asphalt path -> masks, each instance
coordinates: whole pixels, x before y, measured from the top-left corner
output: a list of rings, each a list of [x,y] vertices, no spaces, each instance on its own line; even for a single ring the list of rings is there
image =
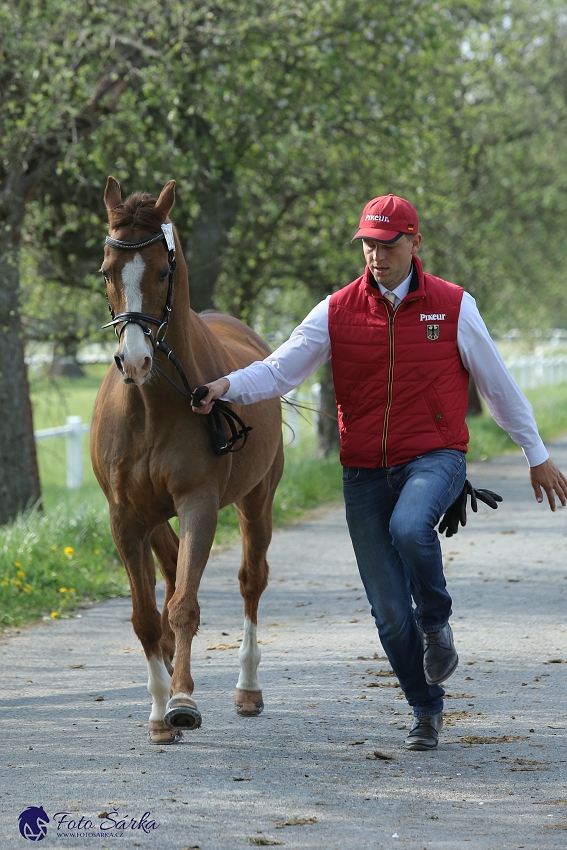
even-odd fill
[[[437,752],[407,752],[402,745],[412,719],[380,647],[358,576],[341,505],[313,516],[306,522],[275,533],[270,552],[271,582],[261,601],[259,627],[263,655],[260,671],[266,709],[260,718],[238,718],[231,707],[238,671],[236,648],[242,636],[242,606],[237,586],[238,546],[213,555],[205,573],[200,596],[203,623],[194,644],[195,696],[203,716],[203,726],[173,747],[149,745],[146,730],[149,708],[144,657],[129,622],[130,600],[120,598],[82,611],[80,617],[47,623],[2,641],[0,846],[14,848],[30,846],[18,833],[18,815],[29,806],[42,806],[50,820],[42,847],[73,847],[229,850],[278,844],[290,848],[354,848],[429,850],[558,850],[567,846],[566,704],[567,642],[567,512],[535,503],[521,454],[470,466],[472,483],[499,491],[506,500],[495,513],[483,505],[458,536],[444,542],[448,584],[454,600],[453,630],[462,662],[447,686],[445,725]],[[554,442],[551,456],[567,470],[567,440]]]

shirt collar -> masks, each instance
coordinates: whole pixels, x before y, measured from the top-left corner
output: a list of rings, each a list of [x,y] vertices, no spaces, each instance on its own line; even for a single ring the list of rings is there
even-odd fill
[[[393,290],[391,290],[396,297],[396,304],[400,302],[408,293],[413,274],[413,263],[409,275]],[[389,290],[378,282],[378,287],[382,295]]]

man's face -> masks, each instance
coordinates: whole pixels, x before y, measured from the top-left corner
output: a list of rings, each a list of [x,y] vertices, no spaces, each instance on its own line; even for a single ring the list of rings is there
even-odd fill
[[[421,241],[421,233],[409,236],[404,234],[394,243],[387,244],[368,239],[362,239],[364,256],[367,264],[376,282],[381,284],[390,291],[396,288],[410,273],[412,257],[418,251]]]

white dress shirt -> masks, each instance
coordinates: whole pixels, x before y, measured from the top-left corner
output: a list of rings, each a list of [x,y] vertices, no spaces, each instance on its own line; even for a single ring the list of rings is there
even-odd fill
[[[463,364],[472,376],[494,419],[522,449],[530,466],[536,466],[544,462],[549,455],[539,435],[531,405],[517,386],[506,368],[471,295],[465,292],[462,300],[457,329],[457,345]],[[332,356],[328,324],[329,297],[316,305],[286,341],[262,361],[256,361],[247,367],[227,375],[230,387],[223,400],[240,404],[247,404],[286,394],[299,385]],[[393,291],[396,296],[395,307],[408,294],[412,273]],[[378,283],[380,291],[383,295],[387,289]]]

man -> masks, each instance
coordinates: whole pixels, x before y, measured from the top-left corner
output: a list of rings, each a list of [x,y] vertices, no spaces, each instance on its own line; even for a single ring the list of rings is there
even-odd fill
[[[195,412],[209,413],[216,398],[243,405],[290,392],[331,356],[338,412],[347,521],[359,569],[385,651],[415,716],[406,744],[409,749],[435,750],[442,725],[443,691],[441,685],[456,669],[458,661],[450,627],[451,599],[446,588],[436,524],[461,493],[465,484],[465,454],[469,437],[465,421],[470,372],[496,420],[523,449],[529,465],[531,483],[538,503],[543,501],[542,487],[554,512],[556,493],[562,505],[567,503],[567,480],[549,457],[536,428],[532,408],[509,375],[477,309],[474,299],[460,287],[424,272],[417,254],[421,242],[416,209],[406,200],[391,194],[373,199],[366,205],[353,240],[361,240],[366,266],[363,275],[316,306],[282,346],[264,360],[208,384],[209,392]]]

